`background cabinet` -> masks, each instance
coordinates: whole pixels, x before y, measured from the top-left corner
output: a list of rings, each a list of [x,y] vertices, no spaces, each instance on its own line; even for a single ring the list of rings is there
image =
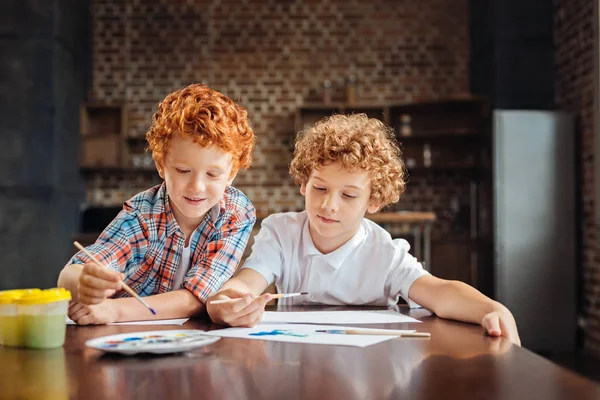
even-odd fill
[[[116,173],[156,173],[150,153],[145,152],[146,143],[145,136],[133,137],[128,135],[127,109],[124,105],[95,103],[85,103],[81,105],[80,129],[81,137],[80,166],[83,172],[89,175],[97,174]]]

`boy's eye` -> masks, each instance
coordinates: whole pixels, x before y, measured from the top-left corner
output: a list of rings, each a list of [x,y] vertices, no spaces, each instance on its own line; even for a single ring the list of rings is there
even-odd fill
[[[354,199],[358,197],[358,196],[346,194],[344,192],[343,196],[349,199]]]
[[[184,169],[176,168],[176,171],[181,174],[184,174],[190,172],[189,170]]]
[[[218,178],[223,174],[215,172],[214,172],[211,172],[207,173],[208,176],[212,178]]]
[[[327,190],[323,187],[314,186],[314,188],[318,191],[324,191]]]

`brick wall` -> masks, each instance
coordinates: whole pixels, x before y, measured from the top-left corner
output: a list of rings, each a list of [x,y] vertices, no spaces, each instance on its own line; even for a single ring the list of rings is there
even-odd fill
[[[594,137],[593,112],[594,86],[593,82],[594,64],[594,0],[555,0],[555,37],[556,99],[557,107],[575,113],[578,122],[576,134],[579,151],[579,158],[577,167],[581,190],[578,194],[581,249],[580,255],[583,266],[582,281],[579,288],[586,319],[584,347],[589,351],[600,356],[600,260],[596,246],[597,240],[594,227]]]
[[[364,103],[406,102],[416,99],[435,99],[468,92],[468,2],[464,0],[449,2],[441,0],[403,1],[256,1],[93,0],[92,5],[93,47],[90,99],[109,102],[125,102],[128,108],[129,135],[138,136],[144,134],[158,103],[166,94],[191,82],[203,81],[246,106],[257,135],[257,147],[252,168],[239,176],[234,184],[248,195],[260,211],[265,213],[303,208],[302,198],[287,173],[293,141],[295,112],[304,102],[320,101],[323,80],[331,80],[334,86],[334,100],[343,100],[344,80],[354,74],[358,80],[359,102]],[[110,188],[104,196],[117,201],[153,183],[138,177],[136,183],[118,176],[91,179],[87,198],[94,203],[94,188]],[[426,190],[406,196],[402,208],[435,209],[435,193]],[[468,187],[456,187],[454,196],[468,199]],[[411,203],[412,198],[420,200],[418,207]]]

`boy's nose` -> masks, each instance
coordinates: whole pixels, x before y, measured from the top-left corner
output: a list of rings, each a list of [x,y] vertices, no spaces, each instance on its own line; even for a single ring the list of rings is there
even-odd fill
[[[194,192],[202,192],[205,190],[206,186],[205,182],[203,181],[205,180],[200,177],[194,177],[194,178],[191,182],[191,186]]]
[[[334,212],[337,211],[337,204],[333,198],[333,196],[325,196],[325,198],[324,198],[321,206],[323,210]]]

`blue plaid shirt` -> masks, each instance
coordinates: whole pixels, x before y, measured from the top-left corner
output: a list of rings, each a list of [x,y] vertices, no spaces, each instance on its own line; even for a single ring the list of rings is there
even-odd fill
[[[179,267],[185,242],[185,237],[176,221],[168,200],[165,183],[138,194],[125,203],[123,209],[100,235],[94,244],[85,248],[111,270],[122,272],[125,276],[124,282],[140,295],[145,296],[163,293],[177,289],[173,287],[176,271]],[[190,255],[190,267],[182,286],[187,289],[203,302],[226,282],[237,269],[256,219],[255,208],[242,192],[229,186],[220,202],[208,212],[192,236]],[[82,264],[88,262],[89,258],[82,252],[77,252],[68,263]],[[113,297],[126,297],[127,293],[119,290]]]

